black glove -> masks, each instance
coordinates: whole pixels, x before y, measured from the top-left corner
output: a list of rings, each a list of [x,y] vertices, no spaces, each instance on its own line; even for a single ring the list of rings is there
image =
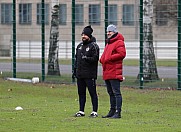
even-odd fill
[[[75,79],[76,77],[76,68],[74,68],[74,70],[72,72],[72,79]]]
[[[72,79],[75,79],[76,78],[76,74],[74,72],[72,75]]]

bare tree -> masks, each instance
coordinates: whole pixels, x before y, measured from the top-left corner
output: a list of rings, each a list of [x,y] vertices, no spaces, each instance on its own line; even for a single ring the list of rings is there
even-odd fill
[[[155,22],[158,26],[159,25],[167,24],[168,20],[171,22],[169,24],[176,24],[177,20],[177,0],[171,0],[173,1],[167,0],[143,0],[143,81],[145,82],[149,82],[154,80],[158,80],[159,78],[157,71],[157,69],[154,51],[153,42],[153,18],[155,14],[156,16],[155,15],[156,20]]]
[[[168,20],[170,21],[170,25],[173,25],[171,24],[176,25],[177,23],[177,0],[154,0],[153,3],[154,1],[153,5],[154,3],[154,13],[161,23],[167,22]],[[157,24],[157,19],[156,22]]]
[[[155,56],[154,52],[153,41],[152,23],[153,11],[153,0],[144,0],[143,3],[143,81],[145,82],[149,82],[154,80],[158,80],[159,79],[157,71]]]
[[[46,74],[51,75],[60,75],[59,65],[58,58],[58,47],[59,49],[58,43],[59,39],[58,41],[59,33],[59,0],[52,0],[52,11],[51,20],[50,37],[50,43],[48,59],[48,73]]]

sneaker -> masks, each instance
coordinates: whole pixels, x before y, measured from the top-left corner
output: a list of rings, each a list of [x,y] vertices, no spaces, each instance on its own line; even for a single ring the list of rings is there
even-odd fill
[[[76,117],[81,117],[85,116],[85,113],[82,111],[80,111],[76,113],[75,116]]]
[[[89,117],[94,117],[92,118],[98,117],[98,116],[97,112],[95,112],[93,111],[90,115]]]

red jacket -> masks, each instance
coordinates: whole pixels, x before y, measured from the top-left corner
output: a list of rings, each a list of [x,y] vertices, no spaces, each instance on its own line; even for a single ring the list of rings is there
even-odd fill
[[[103,80],[113,79],[117,79],[121,81],[123,80],[122,71],[123,67],[122,69],[123,58],[124,59],[126,55],[126,51],[124,43],[124,37],[119,33],[117,33],[114,37],[109,39],[108,43],[107,43],[103,53],[100,59],[100,63],[102,64],[103,70]]]

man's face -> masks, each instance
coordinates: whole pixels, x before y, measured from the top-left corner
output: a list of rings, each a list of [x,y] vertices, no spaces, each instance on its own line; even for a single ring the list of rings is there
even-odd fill
[[[110,38],[114,33],[115,32],[109,31],[107,33],[107,37]]]
[[[87,35],[83,34],[82,35],[82,41],[88,41],[90,39]]]

